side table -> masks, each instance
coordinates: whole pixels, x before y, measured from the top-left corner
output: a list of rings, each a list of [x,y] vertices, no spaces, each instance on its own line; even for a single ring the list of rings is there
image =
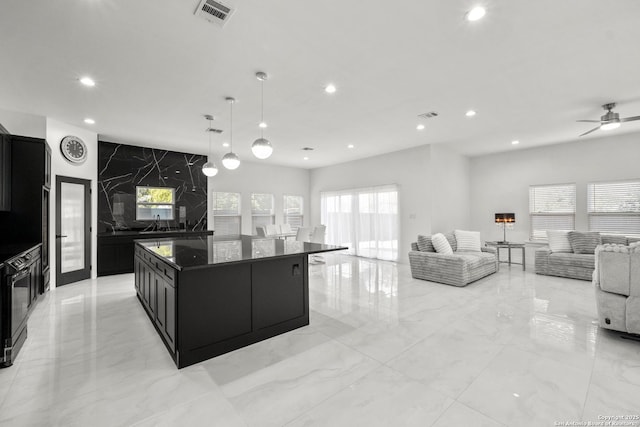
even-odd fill
[[[508,263],[510,267],[513,264],[522,265],[523,270],[527,269],[526,268],[525,245],[524,243],[504,242],[490,241],[485,242],[485,246],[490,247],[496,248],[498,261],[500,263]],[[520,263],[512,262],[512,255],[511,253],[512,249],[521,249],[522,253],[522,262]],[[504,249],[504,248],[508,249],[508,261],[500,261],[500,249]]]

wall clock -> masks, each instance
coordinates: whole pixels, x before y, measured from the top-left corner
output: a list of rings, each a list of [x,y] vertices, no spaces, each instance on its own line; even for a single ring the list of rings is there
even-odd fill
[[[87,152],[87,146],[81,138],[74,136],[66,136],[61,140],[60,144],[60,148],[63,155],[65,159],[73,163],[81,163],[86,160]]]

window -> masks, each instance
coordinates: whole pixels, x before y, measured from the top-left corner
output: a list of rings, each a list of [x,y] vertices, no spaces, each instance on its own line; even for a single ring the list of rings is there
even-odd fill
[[[303,226],[304,199],[302,196],[284,195],[284,222],[291,225],[292,231],[296,232],[298,228]]]
[[[558,184],[552,185],[530,186],[529,191],[530,215],[530,223],[531,229],[530,238],[534,240],[547,239],[546,230],[573,230],[575,226],[576,196],[576,188],[575,184]]]
[[[588,184],[588,202],[589,230],[615,234],[634,235],[640,235],[640,180],[627,181],[592,183]]]
[[[213,199],[214,227],[216,235],[239,235],[241,232],[240,193],[220,192],[213,192]]]
[[[275,224],[274,203],[274,196],[271,194],[267,194],[251,193],[252,226],[253,234],[257,234],[256,226]]]
[[[397,260],[399,227],[398,222],[398,191],[396,185],[333,192],[321,192],[321,222],[327,226],[326,243],[349,247],[349,253],[366,257],[388,260]]]
[[[148,220],[152,221],[157,220],[174,220],[174,215],[175,193],[175,188],[138,186],[136,188],[136,220],[143,221]]]

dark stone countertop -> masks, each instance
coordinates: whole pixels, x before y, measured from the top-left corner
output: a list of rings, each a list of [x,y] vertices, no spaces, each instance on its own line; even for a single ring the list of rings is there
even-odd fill
[[[192,230],[158,230],[154,231],[134,230],[118,230],[120,231],[106,232],[98,233],[98,237],[121,236],[141,236],[142,239],[145,236],[170,236],[174,234],[186,234],[201,235],[205,234],[212,235],[214,232],[211,230],[200,230],[196,231]]]
[[[210,236],[135,240],[138,245],[178,269],[196,268],[220,264],[242,262],[250,262],[265,258],[271,258],[302,254],[309,254],[349,249],[345,247],[264,237],[241,235],[235,236]]]

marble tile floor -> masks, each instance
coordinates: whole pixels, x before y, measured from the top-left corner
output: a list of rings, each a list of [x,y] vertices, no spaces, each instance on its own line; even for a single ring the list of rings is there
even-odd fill
[[[408,265],[333,254],[325,256],[326,263],[310,266],[311,325],[178,371],[134,294],[133,275],[112,276],[72,284],[50,291],[35,309],[29,321],[29,338],[14,366],[0,371],[0,425],[19,426],[458,426],[552,426],[569,421],[598,421],[599,416],[640,415],[640,342],[626,340],[597,326],[593,288],[589,282],[543,276],[503,266],[498,273],[461,289],[411,278]]]

